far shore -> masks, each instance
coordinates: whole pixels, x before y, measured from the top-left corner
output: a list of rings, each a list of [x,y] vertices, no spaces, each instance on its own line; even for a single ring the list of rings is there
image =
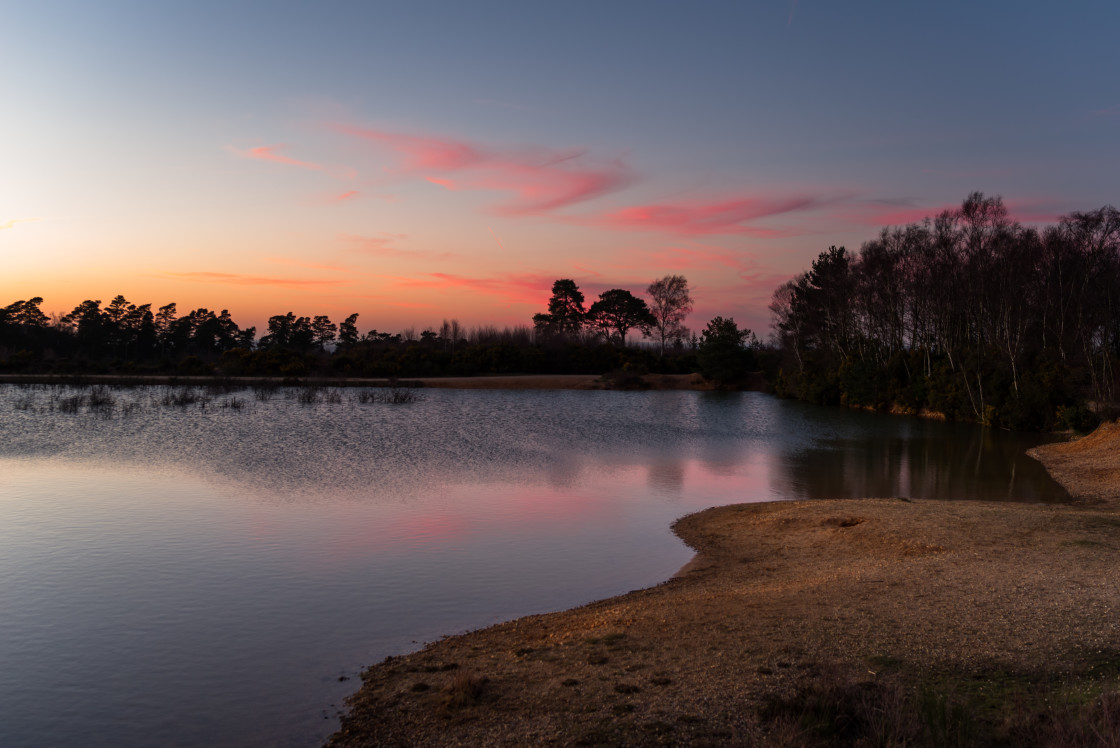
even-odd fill
[[[697,374],[647,374],[632,382],[630,387],[622,387],[608,378],[600,375],[520,375],[465,377],[419,378],[424,387],[466,389],[556,390],[594,390],[623,388],[665,390],[710,390],[714,387]]]
[[[367,671],[331,746],[622,745],[1115,745],[1094,738],[1120,731],[1120,424],[1107,424],[1079,441],[1042,446],[1030,451],[1075,497],[1068,505],[881,499],[782,502],[718,507],[681,518],[673,529],[698,554],[677,576],[655,587],[558,613],[531,616],[432,643],[416,653],[388,659]]]
[[[107,374],[0,374],[0,384],[99,384],[125,386],[168,385],[203,386],[215,385],[252,386],[388,387],[392,386],[463,389],[556,390],[650,389],[655,390],[710,390],[715,387],[696,374],[647,374],[623,383],[603,375],[587,374],[553,375],[546,374],[498,375],[467,377],[415,377],[389,378],[317,377],[251,377],[210,375],[202,376]]]

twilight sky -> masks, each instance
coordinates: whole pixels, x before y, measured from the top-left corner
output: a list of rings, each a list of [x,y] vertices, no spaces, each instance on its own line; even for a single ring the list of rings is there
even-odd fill
[[[651,280],[673,272],[688,276],[697,302],[693,328],[720,313],[765,333],[771,292],[833,243],[857,248],[883,225],[908,222],[959,203],[973,189],[1002,196],[1018,219],[1031,223],[1120,201],[1120,6],[1114,2],[962,1],[514,2],[20,2],[0,0],[0,305],[39,295],[46,311],[67,312],[84,298],[111,299],[229,310],[241,325],[262,325],[271,313],[360,315],[360,330],[437,326],[444,317],[474,324],[523,324],[545,307],[553,279],[573,277],[591,300],[610,287],[643,291]]]

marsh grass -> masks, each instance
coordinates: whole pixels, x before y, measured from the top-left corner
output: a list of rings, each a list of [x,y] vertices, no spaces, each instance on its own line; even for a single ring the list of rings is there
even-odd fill
[[[1007,716],[1004,728],[1008,745],[1051,746],[1055,748],[1120,748],[1120,691],[1103,692],[1088,702],[1053,700],[1043,704],[1028,703]]]
[[[66,414],[76,414],[81,410],[85,402],[85,395],[70,395],[61,397],[56,401],[55,406],[59,412]]]
[[[246,402],[244,399],[236,397],[231,397],[221,402],[221,408],[226,409],[240,411],[246,407]]]
[[[184,387],[176,389],[169,389],[163,396],[160,401],[161,405],[167,406],[184,407],[196,404],[205,405],[209,398],[204,396],[192,387]]]
[[[235,393],[251,391],[256,402],[270,402],[280,391],[284,398],[307,405],[320,403],[339,404],[346,402],[389,404],[405,404],[419,401],[423,397],[410,387],[396,386],[359,391],[355,396],[346,395],[343,389],[313,385],[283,389],[275,385],[266,384],[249,387],[220,382],[212,385],[91,385],[87,383],[14,385],[6,390],[4,399],[13,410],[26,412],[35,411],[75,414],[86,412],[103,417],[118,415],[132,416],[144,410],[168,407],[186,409],[192,406],[204,411],[208,406],[227,411],[245,411],[251,401]]]
[[[86,400],[87,404],[90,409],[112,409],[116,403],[116,398],[107,386],[102,385],[91,388]]]
[[[213,397],[220,395],[227,395],[245,390],[245,385],[236,384],[225,380],[217,381],[206,384],[205,389],[206,393]]]
[[[1036,674],[995,672],[976,674],[961,678],[943,677],[912,682],[899,675],[859,681],[839,668],[824,667],[813,681],[790,695],[770,697],[759,711],[759,721],[774,744],[808,746],[858,745],[863,746],[931,746],[953,748],[982,745],[1049,746],[1056,748],[1120,748],[1120,691],[1103,689],[1097,684],[1047,679]]]
[[[300,404],[309,405],[318,403],[321,399],[321,388],[316,386],[307,386],[299,390],[296,395],[296,399]]]
[[[421,401],[423,396],[411,388],[394,386],[386,389],[368,389],[360,391],[355,398],[358,403],[367,404],[409,404]]]
[[[920,723],[923,727],[928,742],[948,748],[972,745],[975,739],[976,721],[968,704],[951,689],[939,688],[926,685],[918,690],[916,701],[917,715]]]
[[[489,680],[467,671],[457,673],[443,690],[440,705],[441,710],[448,712],[454,712],[480,703],[494,694],[488,693]]]

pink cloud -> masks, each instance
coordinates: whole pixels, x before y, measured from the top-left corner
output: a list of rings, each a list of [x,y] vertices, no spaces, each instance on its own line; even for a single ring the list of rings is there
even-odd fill
[[[340,234],[340,239],[349,244],[355,249],[374,254],[379,254],[389,251],[395,251],[391,244],[408,236],[404,234],[382,233],[376,236],[370,236],[351,234]]]
[[[324,270],[338,272],[351,272],[350,268],[340,266],[309,262],[281,257],[265,257],[264,260],[275,264],[317,270]]]
[[[453,191],[458,189],[457,185],[453,181],[448,179],[428,176],[430,177],[426,177],[426,181]]]
[[[651,262],[657,266],[676,271],[715,267],[725,267],[739,269],[743,267],[743,262],[741,258],[733,253],[719,248],[698,248],[670,247],[663,250],[654,252],[648,256]]]
[[[437,308],[433,304],[413,302],[397,301],[387,301],[386,304],[390,306],[408,309],[432,309]]]
[[[459,289],[467,290],[488,296],[501,298],[511,303],[530,303],[545,306],[555,277],[536,274],[504,274],[496,276],[479,278],[439,272],[427,274],[425,278],[398,278],[398,285],[409,288],[427,288],[452,290]]]
[[[359,190],[350,190],[337,195],[332,196],[329,201],[336,204],[351,200],[361,194]]]
[[[316,163],[298,160],[284,155],[278,152],[287,147],[284,143],[270,146],[259,146],[243,150],[231,148],[230,150],[238,155],[252,159],[261,160],[318,171],[322,171],[324,167]]]
[[[498,213],[506,215],[524,215],[550,213],[574,204],[585,202],[617,191],[633,182],[634,178],[627,166],[621,161],[615,161],[596,166],[581,166],[582,152],[570,152],[565,154],[541,154],[534,158],[530,156],[523,162],[494,163],[474,182],[479,188],[513,192],[518,199],[495,208]]]
[[[733,273],[741,282],[734,285],[732,295],[736,298],[752,293],[752,289],[763,288],[767,299],[777,285],[787,280],[787,276],[775,274],[769,269],[762,266],[754,255],[741,251],[729,250],[718,246],[692,242],[689,246],[674,246],[650,253],[640,253],[634,263],[680,273],[707,271],[718,273],[720,277],[726,278]]]
[[[468,143],[451,139],[417,136],[360,128],[342,124],[332,126],[336,131],[378,143],[403,158],[396,170],[402,172],[443,171],[455,171],[475,165],[487,160],[479,148]]]
[[[252,147],[247,149],[243,149],[227,146],[226,150],[235,155],[244,158],[280,164],[323,173],[335,179],[346,181],[354,181],[357,177],[357,171],[351,167],[343,166],[328,166],[314,162],[295,159],[280,152],[288,147],[285,143]],[[357,191],[353,190],[328,198],[328,202],[338,202],[359,195]]]
[[[599,278],[603,277],[603,274],[597,270],[577,263],[572,263],[572,267],[580,273],[585,278]]]
[[[387,170],[394,176],[420,178],[453,189],[477,189],[510,193],[514,199],[495,207],[495,212],[505,215],[535,215],[546,214],[617,191],[633,183],[635,176],[622,160],[593,160],[581,149],[564,151],[535,147],[519,149],[502,149],[490,148],[454,139],[417,136],[341,125],[334,125],[334,130],[371,142],[395,155],[399,162]]]
[[[256,286],[273,286],[289,288],[310,288],[339,285],[344,282],[339,280],[320,280],[249,276],[236,274],[215,272],[164,272],[163,276],[198,282]]]
[[[782,198],[736,197],[701,204],[681,205],[658,204],[628,207],[605,216],[597,221],[603,226],[623,230],[657,231],[683,235],[737,234],[767,237],[790,235],[788,231],[749,225],[758,220],[786,214],[816,210],[839,199],[807,195],[796,195]]]
[[[434,260],[443,261],[457,259],[461,256],[451,252],[434,252],[423,250],[402,249],[394,245],[409,238],[407,234],[395,234],[386,232],[373,236],[350,234],[343,234],[338,237],[354,251],[368,256]]]

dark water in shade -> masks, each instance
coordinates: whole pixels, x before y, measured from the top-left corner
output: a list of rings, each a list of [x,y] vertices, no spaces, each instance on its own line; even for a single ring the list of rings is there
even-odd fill
[[[0,386],[0,746],[315,746],[334,730],[343,698],[358,687],[360,668],[435,638],[526,614],[560,609],[663,581],[692,556],[668,528],[674,518],[710,506],[745,501],[870,496],[1058,502],[1066,496],[1023,451],[1042,439],[969,426],[805,406],[755,393],[424,391],[422,402],[397,406],[359,403],[345,390],[339,403],[300,404],[288,389],[261,403],[248,391],[214,395],[203,407],[162,405],[167,388],[116,389],[112,408],[63,414],[57,407],[70,390]]]

